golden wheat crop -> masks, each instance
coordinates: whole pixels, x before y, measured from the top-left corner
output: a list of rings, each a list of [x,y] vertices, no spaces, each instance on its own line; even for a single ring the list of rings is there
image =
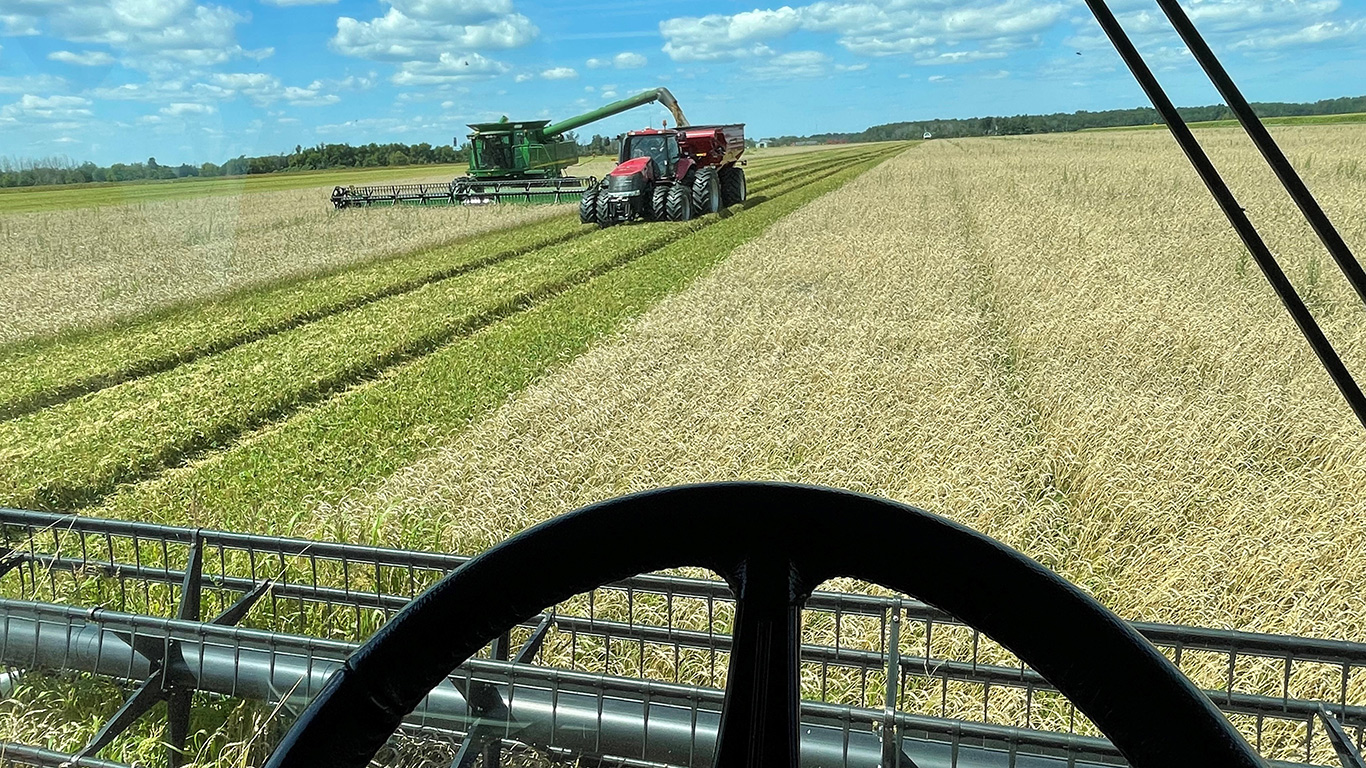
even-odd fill
[[[718,270],[476,425],[455,442],[335,514],[399,528],[418,516],[456,551],[476,551],[549,516],[620,493],[673,483],[744,478],[809,482],[866,491],[922,506],[994,535],[1062,573],[1126,618],[1366,640],[1366,599],[1358,573],[1366,561],[1366,437],[1200,183],[1165,133],[1137,133],[927,142],[791,216],[736,253]],[[1202,136],[1350,364],[1366,373],[1366,314],[1255,155],[1232,131],[1205,131]],[[1277,133],[1351,243],[1366,251],[1366,179],[1347,158],[1364,156],[1366,132],[1351,127],[1286,129]],[[1189,673],[1218,677],[1196,664]]]
[[[979,527],[1059,569],[1131,618],[1366,638],[1365,603],[1348,564],[1364,561],[1366,439],[1290,320],[1166,135],[1133,133],[926,143],[793,215],[735,254],[718,272],[658,307],[613,343],[600,346],[473,428],[453,446],[399,475],[361,506],[374,516],[445,515],[450,546],[470,552],[552,514],[633,489],[694,480],[767,477],[849,487],[915,503]],[[1259,159],[1229,131],[1201,133],[1351,365],[1366,362],[1366,315],[1284,196],[1257,173]],[[1366,136],[1359,128],[1282,128],[1279,135],[1351,243],[1366,241],[1366,176],[1322,158],[1362,157]]]
[[[271,281],[440,244],[462,236],[526,223],[565,212],[566,206],[432,207],[408,207],[334,211],[328,201],[329,187],[28,213],[0,214],[0,344],[77,327],[111,321],[161,307]]]

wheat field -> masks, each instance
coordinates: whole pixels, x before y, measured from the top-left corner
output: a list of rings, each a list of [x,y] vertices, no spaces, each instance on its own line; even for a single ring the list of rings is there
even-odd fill
[[[565,212],[566,206],[518,206],[450,208],[399,207],[335,212],[328,199],[332,187],[314,188],[0,215],[0,344],[116,321],[177,304],[447,243],[457,238],[538,221]]]
[[[444,548],[474,552],[549,516],[624,492],[673,483],[744,478],[820,483],[883,495],[939,512],[1000,538],[1068,576],[1126,618],[1354,639],[1366,638],[1366,599],[1354,574],[1366,561],[1366,437],[1169,137],[1139,133],[928,142],[786,218],[688,290],[665,301],[610,343],[602,344],[469,429],[450,445],[332,513],[327,524],[434,530]],[[1254,153],[1230,131],[1208,131],[1201,135],[1348,361],[1358,371],[1366,360],[1366,315]],[[1366,177],[1346,158],[1362,157],[1366,131],[1346,127],[1282,129],[1277,134],[1352,244],[1366,243]]]

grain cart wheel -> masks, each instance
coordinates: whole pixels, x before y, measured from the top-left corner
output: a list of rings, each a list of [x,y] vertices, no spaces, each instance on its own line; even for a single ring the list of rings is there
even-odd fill
[[[732,165],[721,169],[719,176],[721,191],[722,204],[728,207],[745,201],[747,197],[747,185],[744,170],[737,166]]]
[[[594,218],[599,227],[604,228],[610,226],[615,222],[611,219],[609,207],[610,197],[605,190],[600,190],[595,202],[596,209]]]
[[[720,188],[716,167],[704,167],[697,170],[694,176],[691,189],[695,215],[703,215],[719,211],[722,206]]]
[[[1256,751],[1200,690],[1128,623],[1046,567],[997,541],[942,517],[886,499],[824,488],[770,483],[718,483],[652,490],[603,502],[542,522],[469,560],[408,604],[330,676],[265,764],[267,768],[363,768],[427,695],[495,638],[575,595],[640,574],[682,567],[704,567],[723,576],[736,598],[727,680],[710,765],[720,768],[787,768],[824,764],[816,754],[802,755],[801,613],[811,592],[828,579],[847,576],[918,598],[981,631],[1016,655],[1087,716],[1135,768],[1266,768]],[[883,745],[890,764],[904,763],[900,738]],[[519,728],[514,702],[507,713],[509,733]],[[643,758],[656,762],[680,757],[654,753]]]
[[[658,221],[665,221],[669,220],[668,206],[668,199],[669,187],[664,185],[658,185],[653,188],[650,208],[652,213],[653,220]]]
[[[693,216],[693,200],[690,188],[682,183],[675,183],[668,187],[666,206],[669,221],[679,222],[690,220]]]
[[[586,224],[596,223],[597,219],[597,202],[599,194],[599,188],[595,186],[589,188],[582,194],[579,209],[579,214],[581,223]]]

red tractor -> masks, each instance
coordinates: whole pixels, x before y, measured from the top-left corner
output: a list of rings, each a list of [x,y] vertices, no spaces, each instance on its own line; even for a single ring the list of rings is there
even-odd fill
[[[729,125],[688,126],[662,130],[648,129],[628,133],[622,140],[618,166],[601,182],[585,192],[581,198],[580,216],[582,223],[595,223],[602,227],[643,219],[649,221],[683,221],[744,201],[747,195],[745,176],[738,162],[745,148],[742,123]]]

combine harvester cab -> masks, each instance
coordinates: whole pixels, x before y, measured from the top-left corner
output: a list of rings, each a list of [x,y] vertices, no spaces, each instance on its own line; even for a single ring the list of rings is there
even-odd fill
[[[692,126],[684,124],[673,130],[647,129],[628,133],[622,141],[618,165],[603,181],[584,192],[580,202],[580,218],[583,223],[595,223],[602,227],[643,219],[649,221],[685,221],[744,201],[747,196],[747,185],[740,159],[745,149],[743,124]]]
[[[665,87],[644,92],[554,124],[550,120],[510,121],[506,116],[495,122],[469,124],[470,159],[468,174],[444,183],[335,187],[330,200],[336,209],[381,205],[475,205],[507,202],[537,204],[571,203],[599,183],[595,177],[564,176],[564,171],[579,162],[577,142],[564,137],[567,133],[585,125],[646,104],[659,102],[668,108],[681,125],[687,122],[671,93]]]

